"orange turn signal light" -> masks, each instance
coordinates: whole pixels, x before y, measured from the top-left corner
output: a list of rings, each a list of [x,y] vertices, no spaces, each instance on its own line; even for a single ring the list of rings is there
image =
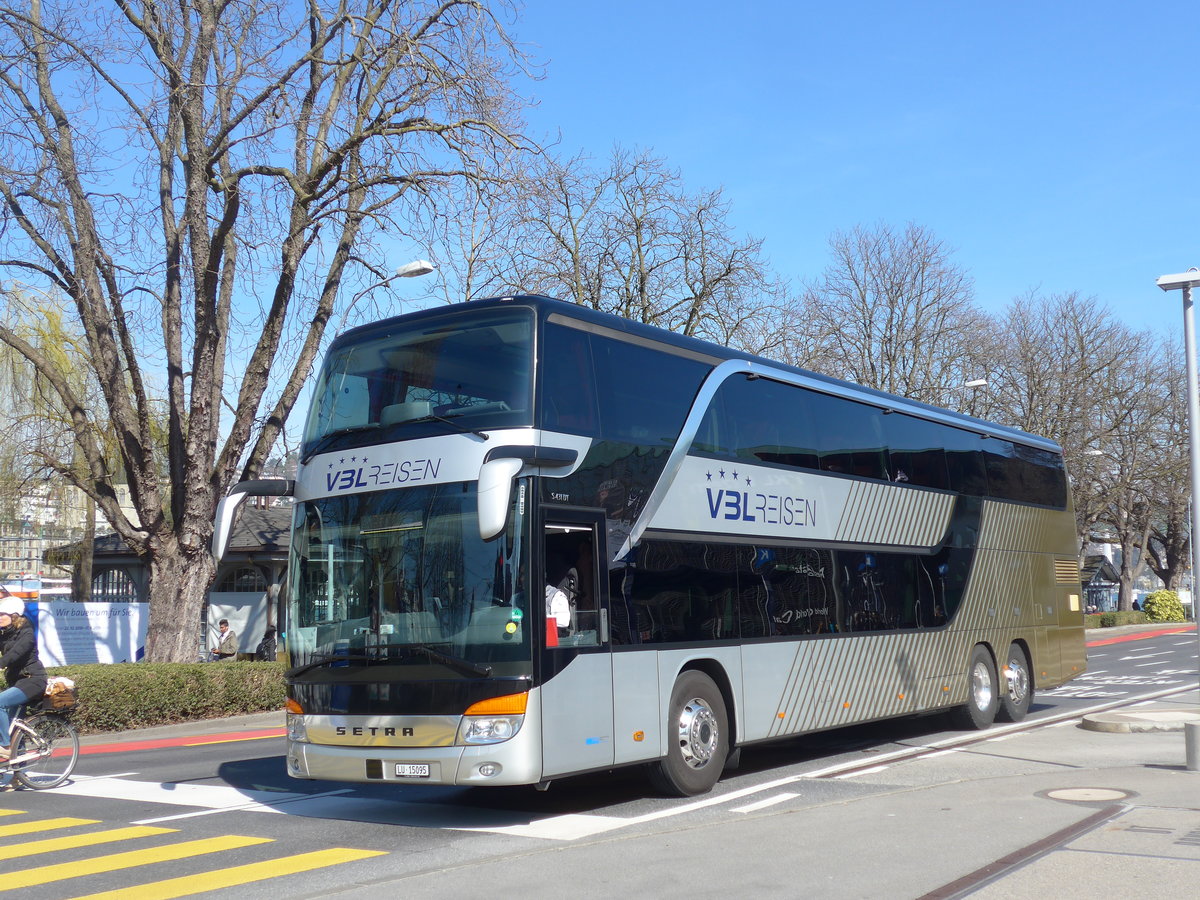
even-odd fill
[[[295,700],[291,698],[287,698],[284,709],[287,713],[299,715],[303,715],[304,711],[301,705]]]
[[[464,714],[469,715],[522,715],[526,712],[528,692],[504,695],[477,702],[468,707]]]

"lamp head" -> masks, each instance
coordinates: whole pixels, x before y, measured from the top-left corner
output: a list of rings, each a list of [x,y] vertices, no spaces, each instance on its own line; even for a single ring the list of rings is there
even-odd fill
[[[1167,291],[1200,286],[1200,269],[1193,267],[1186,272],[1161,276],[1156,283],[1163,291]]]
[[[399,277],[418,277],[432,273],[436,268],[432,263],[426,260],[418,260],[406,264],[398,268],[395,274]]]

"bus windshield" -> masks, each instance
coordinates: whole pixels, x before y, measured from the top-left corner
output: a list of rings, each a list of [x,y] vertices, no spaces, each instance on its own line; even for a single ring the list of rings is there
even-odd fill
[[[507,531],[486,543],[479,538],[473,485],[454,483],[319,499],[298,504],[294,520],[290,577],[288,642],[294,675],[329,667],[419,666],[433,679],[529,674],[531,662],[529,609],[524,592],[524,522],[514,510]]]
[[[356,333],[332,347],[319,376],[304,438],[304,456],[361,442],[384,440],[401,423],[424,422],[465,430],[530,424],[532,420],[532,376],[533,312],[527,308],[515,307],[478,313],[465,320],[461,313],[400,324],[393,321]],[[339,435],[354,435],[347,444]]]

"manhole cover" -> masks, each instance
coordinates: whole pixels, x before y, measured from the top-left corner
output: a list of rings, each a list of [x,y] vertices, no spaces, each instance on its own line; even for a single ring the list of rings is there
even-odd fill
[[[1049,791],[1044,795],[1052,799],[1075,802],[1107,802],[1123,800],[1131,795],[1127,792],[1115,789],[1095,788],[1074,788]]]

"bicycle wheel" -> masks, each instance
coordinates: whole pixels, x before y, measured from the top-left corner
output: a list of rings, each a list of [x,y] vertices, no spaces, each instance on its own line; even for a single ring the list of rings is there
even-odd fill
[[[18,729],[12,755],[14,776],[20,782],[31,789],[46,789],[55,787],[65,782],[73,772],[78,758],[79,740],[76,731],[64,717],[51,714],[41,714],[25,720],[21,723],[29,730]],[[27,755],[32,757],[27,762],[20,761]]]

